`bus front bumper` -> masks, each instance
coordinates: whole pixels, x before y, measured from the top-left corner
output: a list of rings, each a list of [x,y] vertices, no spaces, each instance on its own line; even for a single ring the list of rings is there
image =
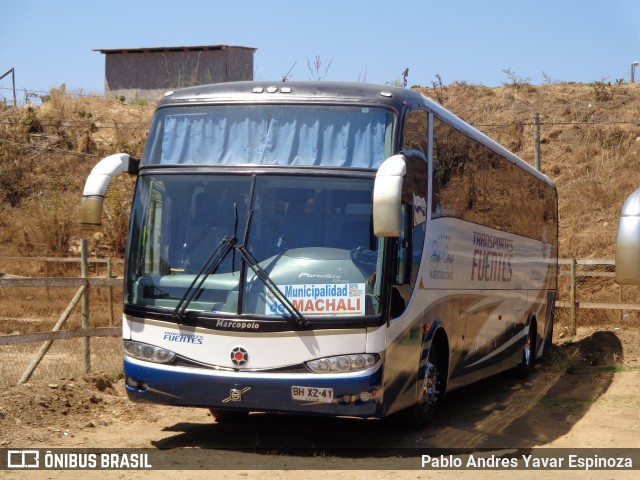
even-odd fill
[[[179,406],[201,407],[227,410],[273,412],[318,415],[369,417],[381,417],[383,413],[382,370],[380,364],[361,372],[338,374],[235,372],[165,365],[137,360],[124,355],[124,371],[127,394],[132,401]]]

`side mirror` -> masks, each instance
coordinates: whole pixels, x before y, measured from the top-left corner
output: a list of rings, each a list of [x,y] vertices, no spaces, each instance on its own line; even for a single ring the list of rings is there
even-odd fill
[[[127,172],[131,174],[137,174],[139,167],[139,160],[132,157],[127,154],[119,153],[107,157],[101,160],[92,170],[86,181],[80,207],[80,223],[83,229],[96,229],[100,227],[102,214],[104,197],[107,189],[113,177],[123,172]]]
[[[617,236],[615,265],[616,273],[616,280],[618,284],[636,285],[640,284],[640,189],[638,189],[626,199],[623,205],[620,217]]]
[[[403,180],[406,173],[406,158],[402,155],[394,155],[385,160],[379,168],[375,180],[373,194],[373,225],[374,235],[378,237],[400,237],[401,233],[401,203]]]

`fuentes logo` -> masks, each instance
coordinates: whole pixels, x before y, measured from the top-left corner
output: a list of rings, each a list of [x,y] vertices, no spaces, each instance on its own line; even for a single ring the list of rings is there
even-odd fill
[[[171,342],[186,343],[199,345],[203,344],[204,337],[201,335],[192,334],[177,332],[164,332],[163,340]]]

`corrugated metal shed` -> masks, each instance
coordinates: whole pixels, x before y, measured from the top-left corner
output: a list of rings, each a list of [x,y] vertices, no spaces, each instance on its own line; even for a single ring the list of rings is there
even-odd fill
[[[206,46],[188,46],[100,49],[93,50],[105,54],[105,94],[122,97],[128,100],[142,99],[152,101],[159,100],[165,91],[186,87],[206,84],[253,79],[253,57],[256,49],[251,47],[222,45],[210,45]]]

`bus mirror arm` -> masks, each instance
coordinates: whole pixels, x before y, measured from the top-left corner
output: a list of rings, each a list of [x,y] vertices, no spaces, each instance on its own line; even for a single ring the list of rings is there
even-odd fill
[[[127,173],[131,175],[135,175],[137,176],[139,172],[140,163],[140,159],[130,156],[129,157],[129,162],[127,170]]]
[[[401,233],[401,203],[403,184],[403,180],[406,173],[406,158],[402,155],[393,155],[384,161],[377,171],[374,185],[372,210],[373,214],[373,227],[374,235],[378,237],[400,237]]]
[[[139,168],[139,160],[124,153],[117,153],[104,158],[93,168],[85,183],[80,209],[80,223],[83,229],[98,229],[101,225],[101,220],[104,198],[108,187],[113,177],[121,173],[125,172],[130,174],[137,175]]]
[[[616,282],[622,285],[640,285],[640,189],[636,189],[624,202],[620,216],[617,235],[615,260]]]

